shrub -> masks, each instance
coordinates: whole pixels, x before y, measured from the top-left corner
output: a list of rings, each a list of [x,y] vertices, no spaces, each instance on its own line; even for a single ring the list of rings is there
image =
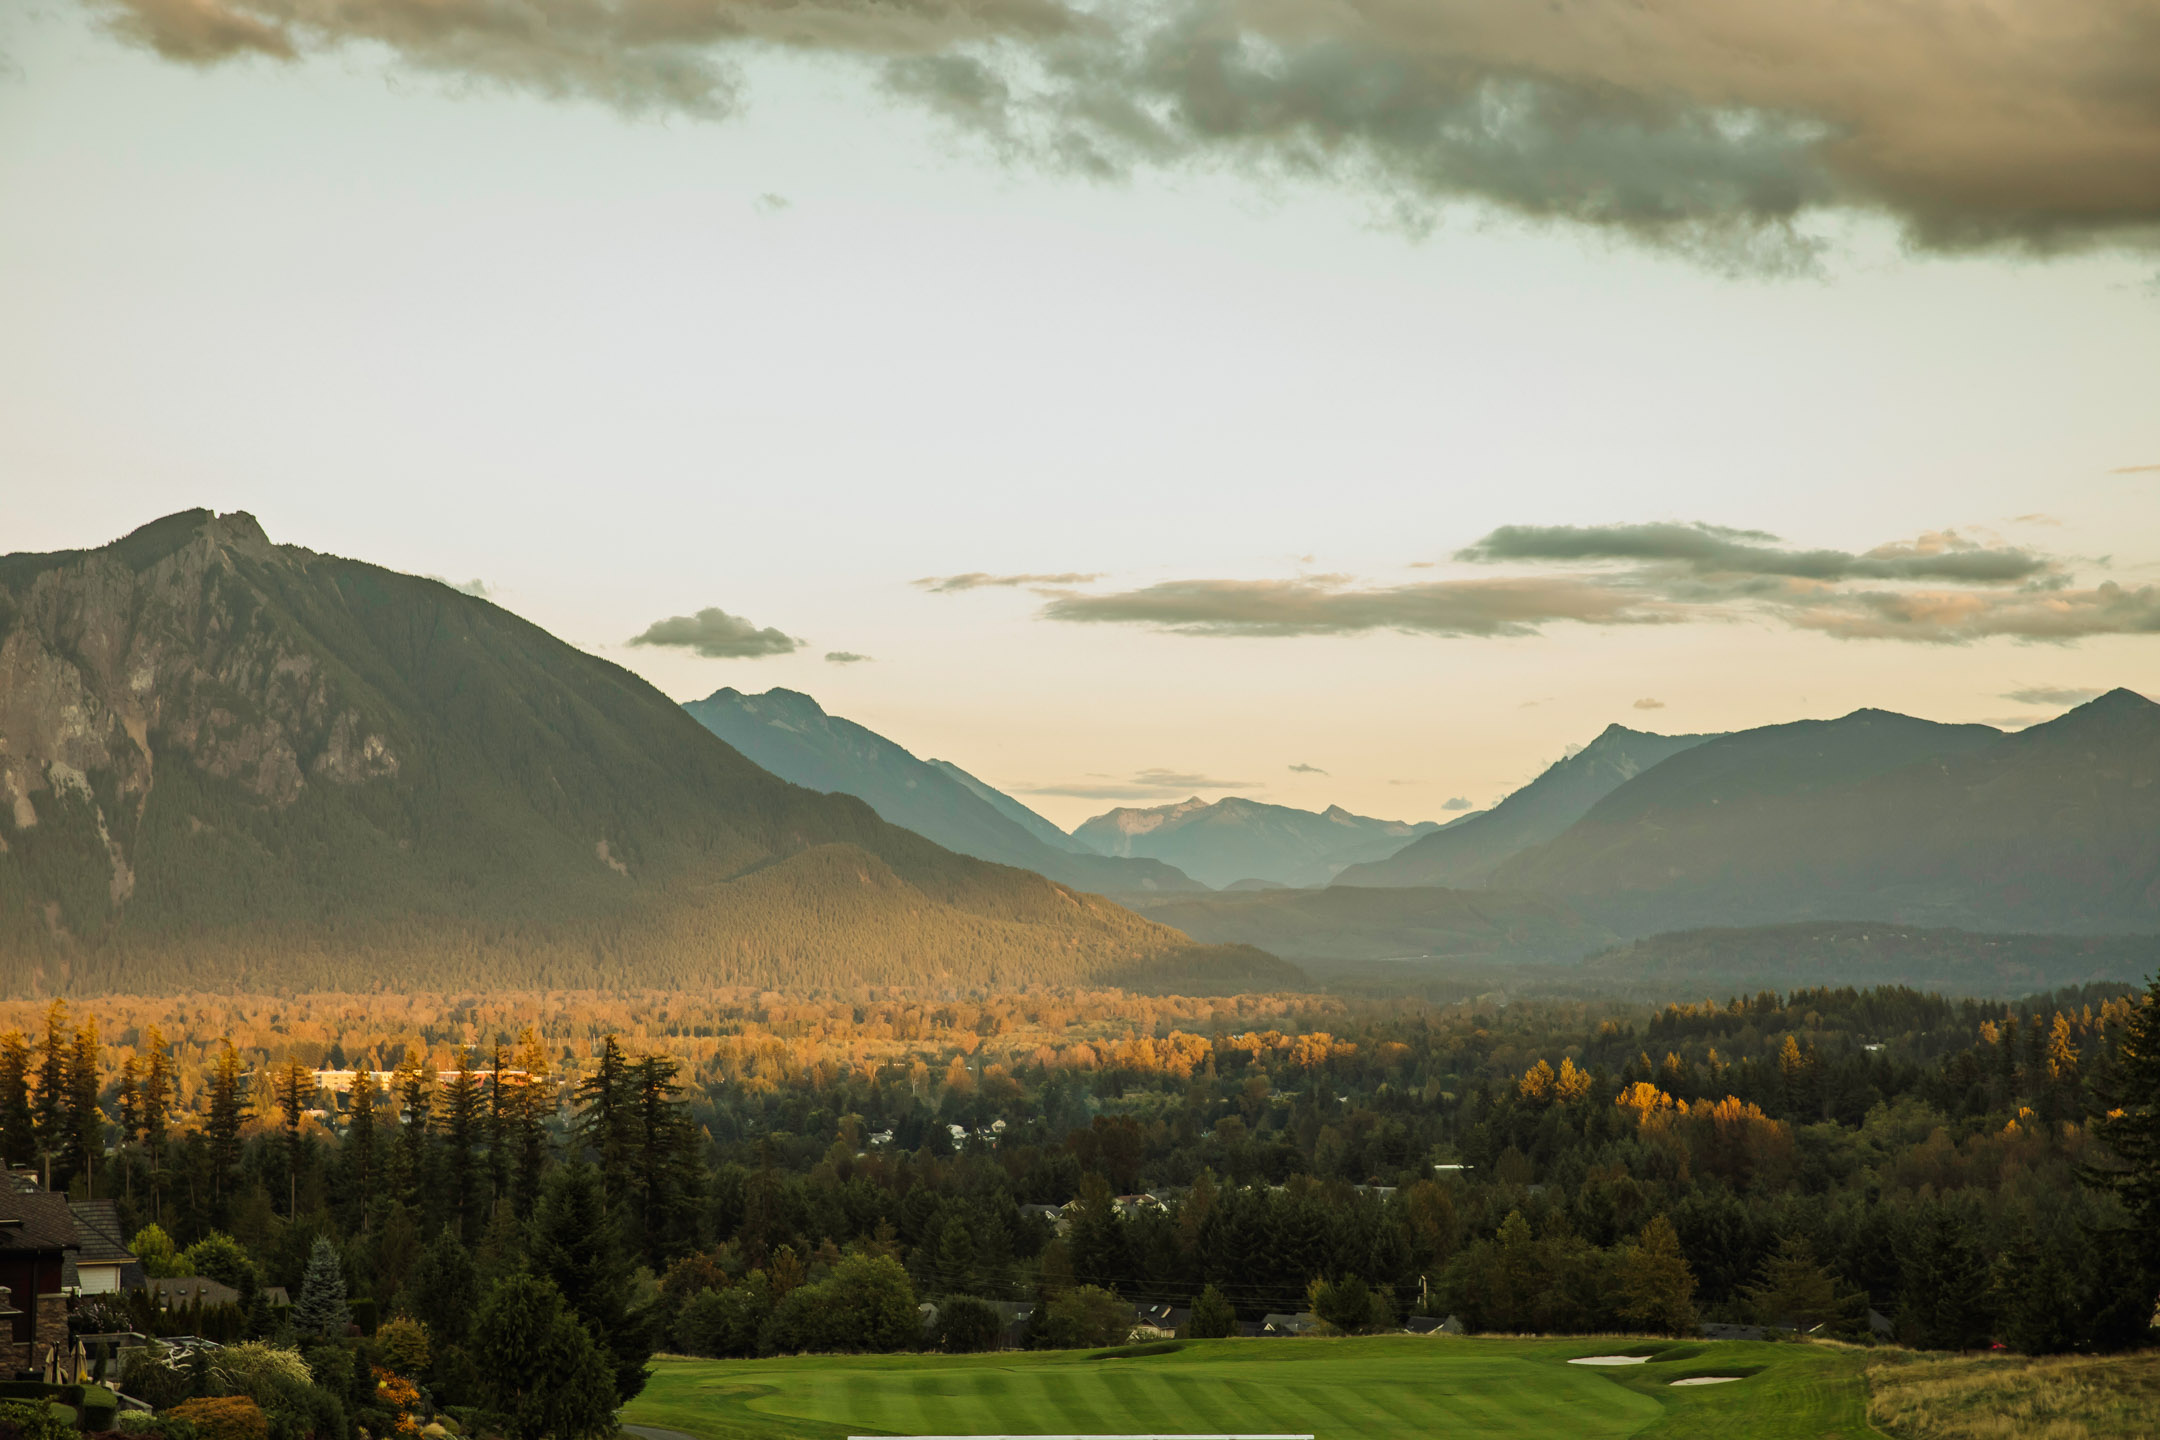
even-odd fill
[[[270,1422],[262,1409],[253,1399],[244,1396],[192,1398],[172,1408],[171,1417],[191,1423],[200,1440],[268,1440]]]
[[[401,1316],[382,1323],[375,1334],[375,1349],[383,1366],[401,1376],[415,1378],[426,1375],[432,1358],[428,1334],[420,1322]]]
[[[972,1297],[960,1296],[947,1299],[940,1308],[937,1319],[936,1347],[949,1353],[980,1352],[998,1348],[1003,1324],[996,1310],[986,1302]]]
[[[702,1291],[685,1302],[675,1324],[676,1343],[688,1354],[718,1358],[743,1356],[755,1353],[758,1335],[772,1309],[769,1285],[764,1271],[754,1271],[745,1283],[727,1288]]]
[[[190,1369],[172,1364],[149,1349],[139,1349],[130,1352],[123,1362],[121,1380],[122,1392],[143,1401],[158,1410],[167,1410],[194,1394],[193,1376]]]
[[[11,1400],[0,1402],[0,1440],[78,1440],[75,1428],[57,1414],[51,1404]]]
[[[122,1411],[115,1416],[114,1427],[118,1433],[147,1440],[201,1440],[192,1422],[170,1416],[160,1416],[141,1411]]]
[[[315,1378],[300,1352],[254,1341],[229,1346],[216,1352],[209,1363],[209,1381],[213,1395],[245,1395],[266,1406],[295,1387],[312,1387]]]
[[[1129,1338],[1133,1325],[1132,1308],[1111,1292],[1095,1286],[1081,1286],[1058,1295],[1047,1306],[1037,1332],[1038,1349],[1095,1348],[1121,1344]]]
[[[1187,1335],[1192,1338],[1225,1338],[1237,1334],[1237,1321],[1235,1309],[1218,1288],[1211,1284],[1206,1286],[1194,1303],[1187,1327]]]

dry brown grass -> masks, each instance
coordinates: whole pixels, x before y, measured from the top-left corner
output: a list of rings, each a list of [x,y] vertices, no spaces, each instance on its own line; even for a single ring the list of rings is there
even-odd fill
[[[2108,1357],[1968,1357],[1922,1358],[1870,1367],[1870,1420],[1885,1433],[1903,1440],[2153,1440],[2160,1435],[2160,1351]]]

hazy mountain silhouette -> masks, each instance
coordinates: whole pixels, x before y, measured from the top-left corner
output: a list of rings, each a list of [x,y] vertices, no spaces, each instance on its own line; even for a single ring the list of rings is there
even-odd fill
[[[1118,808],[1087,820],[1073,831],[1074,838],[1105,855],[1147,857],[1167,862],[1208,886],[1221,887],[1249,879],[1302,887],[1324,884],[1347,865],[1385,856],[1417,836],[1438,827],[1430,822],[1414,823],[1363,818],[1336,806],[1317,813],[1233,797],[1209,804],[1197,799],[1151,808]]]
[[[726,687],[684,707],[698,722],[760,766],[787,781],[814,790],[856,795],[884,818],[964,855],[1029,869],[1076,888],[1102,892],[1204,889],[1180,871],[1153,859],[1113,859],[1085,850],[1046,820],[949,763],[921,760],[903,747],[854,722],[829,714],[808,694],[776,687],[758,696]],[[1039,835],[1042,830],[1058,837],[1055,847]]]
[[[1708,735],[1661,736],[1613,724],[1578,752],[1550,766],[1536,778],[1492,807],[1415,840],[1385,859],[1351,866],[1336,877],[1336,885],[1369,887],[1430,886],[1482,887],[1502,863],[1527,848],[1556,838],[1606,796],[1646,770],[1713,737]]]

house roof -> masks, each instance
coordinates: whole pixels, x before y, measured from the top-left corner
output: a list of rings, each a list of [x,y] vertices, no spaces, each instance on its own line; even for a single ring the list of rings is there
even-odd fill
[[[78,1264],[127,1264],[137,1259],[126,1246],[115,1202],[107,1199],[72,1203],[69,1207],[74,1219],[80,1244],[76,1259]]]
[[[79,1245],[77,1228],[66,1197],[60,1194],[38,1193],[34,1194],[0,1194],[0,1253],[55,1253],[75,1248]]]
[[[238,1291],[217,1281],[202,1277],[150,1278],[145,1285],[153,1296],[169,1305],[196,1302],[208,1305],[234,1304],[241,1300]]]

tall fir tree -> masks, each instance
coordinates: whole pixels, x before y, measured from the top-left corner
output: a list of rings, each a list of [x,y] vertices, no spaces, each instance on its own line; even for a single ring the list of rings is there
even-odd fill
[[[576,1125],[579,1141],[593,1153],[610,1206],[625,1203],[638,1174],[639,1114],[630,1064],[613,1033],[604,1038],[597,1066],[577,1088],[576,1097],[579,1109]]]
[[[349,1179],[351,1205],[363,1230],[369,1225],[376,1193],[377,1147],[375,1096],[377,1092],[370,1061],[364,1059],[356,1069],[351,1090],[345,1140],[342,1149]]]
[[[316,1084],[313,1069],[294,1057],[278,1068],[273,1081],[282,1125],[288,1183],[288,1218],[297,1217],[297,1187],[304,1160],[303,1121]]]
[[[67,1066],[69,1143],[74,1171],[84,1179],[88,1198],[96,1198],[97,1171],[104,1157],[105,1118],[99,1105],[102,1077],[102,1049],[97,1022],[93,1015],[75,1030]]]
[[[138,1056],[130,1054],[123,1062],[115,1091],[115,1119],[119,1132],[117,1154],[122,1180],[124,1198],[132,1202],[132,1178],[134,1169],[131,1151],[140,1134],[141,1116]]]
[[[210,1167],[213,1203],[221,1213],[228,1185],[241,1159],[240,1132],[249,1111],[238,1052],[229,1040],[224,1043],[212,1070],[208,1111],[203,1129]]]
[[[174,1096],[169,1056],[161,1028],[152,1025],[144,1036],[145,1066],[140,1098],[142,1137],[150,1160],[153,1220],[162,1221],[163,1174],[162,1163],[168,1136],[170,1106]]]
[[[2132,1321],[2149,1321],[2160,1284],[2160,973],[2156,973],[2140,1002],[2132,1010],[2106,1080],[2096,1086],[2092,1132],[2105,1148],[2109,1160],[2088,1172],[2088,1178],[2116,1192],[2130,1220],[2121,1233],[2107,1238],[2116,1252],[2116,1269],[2130,1268],[2134,1295],[2145,1297],[2145,1313],[2121,1322],[2126,1330]]]
[[[29,1044],[19,1031],[11,1031],[0,1039],[0,1152],[9,1166],[27,1166],[35,1161],[37,1154],[34,1111],[30,1092],[31,1056]]]
[[[521,1038],[517,1068],[525,1073],[517,1091],[511,1122],[515,1130],[513,1177],[515,1208],[520,1217],[530,1219],[537,1207],[549,1157],[550,1146],[546,1123],[556,1110],[555,1089],[546,1049],[536,1031],[528,1027]]]
[[[432,1078],[418,1042],[407,1046],[392,1077],[392,1094],[400,1113],[400,1124],[394,1149],[395,1180],[398,1197],[414,1208],[421,1209],[422,1189],[426,1180],[427,1139],[429,1133],[433,1094]]]
[[[73,1126],[70,1111],[71,1090],[68,1081],[68,1061],[72,1048],[67,1030],[68,1014],[64,1001],[55,999],[48,1009],[39,1062],[35,1108],[36,1148],[43,1165],[47,1188],[65,1188],[67,1163]]]
[[[290,1320],[295,1330],[304,1334],[342,1340],[352,1319],[341,1258],[333,1242],[326,1236],[318,1235],[313,1241],[297,1298],[293,1304]]]
[[[456,1070],[444,1089],[442,1108],[442,1131],[444,1162],[447,1170],[450,1225],[461,1241],[476,1235],[483,1221],[480,1144],[484,1111],[480,1077],[470,1066],[470,1051],[461,1044],[456,1050]]]

